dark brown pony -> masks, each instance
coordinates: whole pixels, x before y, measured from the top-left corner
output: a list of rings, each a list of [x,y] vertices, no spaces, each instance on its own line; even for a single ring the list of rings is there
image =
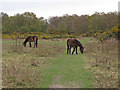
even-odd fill
[[[84,49],[81,43],[76,39],[68,39],[67,42],[67,54],[70,53],[71,55],[71,47],[73,47],[73,50],[72,55],[74,52],[76,48],[76,54],[79,54],[77,52],[77,48],[79,45],[81,53],[83,54],[83,51]]]
[[[36,46],[37,48],[38,41],[38,37],[36,36],[28,36],[24,42],[23,43],[24,47],[26,47],[26,43],[29,42],[29,46],[31,47],[31,42],[34,42],[34,48]]]

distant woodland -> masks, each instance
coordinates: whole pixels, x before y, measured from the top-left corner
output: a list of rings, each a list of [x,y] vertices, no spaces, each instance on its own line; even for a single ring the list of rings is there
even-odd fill
[[[115,26],[117,25],[118,21],[118,14],[117,12],[113,12],[105,13],[104,12],[100,13],[96,12],[92,15],[83,15],[79,16],[75,14],[71,15],[66,14],[62,16],[58,16],[48,18],[50,19],[45,19],[42,17],[36,17],[35,13],[31,12],[26,12],[22,14],[17,14],[13,16],[10,16],[6,13],[2,12],[1,14],[2,18],[2,33],[5,34],[9,34],[13,32],[18,32],[22,33],[31,32],[40,32],[52,34],[55,33],[65,33],[63,34],[69,33],[67,34],[71,33],[80,34],[88,32],[91,30],[95,31],[93,32],[99,32],[97,31],[103,32],[107,31],[111,29]]]

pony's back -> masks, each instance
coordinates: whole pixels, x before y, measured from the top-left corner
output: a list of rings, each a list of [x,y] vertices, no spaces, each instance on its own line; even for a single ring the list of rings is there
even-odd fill
[[[79,46],[80,45],[81,47],[81,43],[76,39],[68,39],[67,41],[67,45],[72,46]]]

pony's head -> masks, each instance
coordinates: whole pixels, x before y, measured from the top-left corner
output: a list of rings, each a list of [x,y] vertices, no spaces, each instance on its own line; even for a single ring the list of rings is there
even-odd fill
[[[80,50],[83,55],[84,47],[80,47]]]
[[[23,43],[23,46],[26,47],[26,45],[27,44]]]

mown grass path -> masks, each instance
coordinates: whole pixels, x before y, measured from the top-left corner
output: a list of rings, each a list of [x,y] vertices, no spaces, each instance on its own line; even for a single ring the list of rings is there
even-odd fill
[[[87,56],[84,54],[82,55],[79,51],[79,54],[78,55],[74,54],[75,55],[70,55],[66,54],[66,50],[65,49],[65,53],[61,55],[60,56],[60,57],[54,59],[49,61],[48,63],[43,65],[39,70],[41,71],[42,76],[43,75],[42,79],[43,77],[42,84],[41,82],[40,87],[45,88],[68,88],[72,87],[71,88],[75,87],[80,88],[85,88],[92,87],[92,83],[93,77],[92,73],[91,73],[87,70],[85,68],[86,64],[84,58],[85,57]],[[81,41],[84,46],[90,39],[91,38],[87,38]],[[66,42],[64,42],[60,45],[66,45]]]

